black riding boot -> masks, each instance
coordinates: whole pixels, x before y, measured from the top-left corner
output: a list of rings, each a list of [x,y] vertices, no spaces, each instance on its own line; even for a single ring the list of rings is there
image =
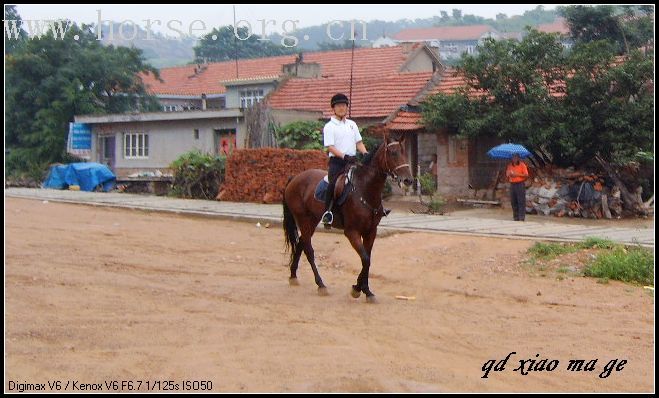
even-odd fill
[[[333,214],[331,211],[332,206],[333,202],[333,190],[329,190],[329,186],[325,197],[325,208],[326,210],[324,214],[323,213],[322,221],[325,225],[327,227],[332,224],[333,220]]]

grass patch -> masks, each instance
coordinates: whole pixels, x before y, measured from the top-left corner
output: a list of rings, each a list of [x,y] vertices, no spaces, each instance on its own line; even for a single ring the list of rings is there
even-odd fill
[[[579,273],[585,276],[597,278],[597,283],[607,284],[609,280],[617,280],[630,283],[654,286],[654,256],[653,251],[639,245],[633,246],[627,246],[616,243],[610,240],[596,237],[588,237],[583,242],[575,243],[546,243],[540,242],[536,243],[527,251],[530,255],[527,261],[530,265],[537,267],[543,277],[551,270],[561,279],[571,274],[570,269],[565,264],[565,260],[586,267]],[[553,266],[555,258],[566,255],[560,267]],[[578,253],[570,256],[571,253]]]
[[[600,253],[590,265],[585,269],[584,275],[593,277],[620,280],[620,281],[650,285],[654,285],[654,257],[652,251],[639,246],[627,248],[617,245],[614,248]]]
[[[528,253],[532,255],[536,258],[544,259],[545,260],[552,259],[558,256],[563,254],[572,253],[578,251],[580,248],[573,244],[555,243],[550,243],[536,242],[532,247],[528,249]]]
[[[586,249],[592,248],[603,249],[612,249],[621,246],[610,240],[597,237],[587,237],[584,242],[581,242],[577,245],[581,248]]]

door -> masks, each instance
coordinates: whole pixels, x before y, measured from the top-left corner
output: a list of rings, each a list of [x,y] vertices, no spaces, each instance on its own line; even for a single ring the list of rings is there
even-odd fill
[[[102,156],[101,163],[107,165],[113,172],[115,165],[115,153],[116,149],[115,145],[116,143],[115,136],[106,136],[102,138]]]
[[[217,155],[218,154],[227,156],[232,153],[236,146],[236,131],[233,129],[215,129],[216,151]]]

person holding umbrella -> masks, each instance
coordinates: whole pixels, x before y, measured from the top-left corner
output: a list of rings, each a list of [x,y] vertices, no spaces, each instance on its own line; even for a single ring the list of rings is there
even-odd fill
[[[525,219],[526,206],[525,183],[529,176],[528,170],[526,164],[520,160],[520,154],[516,152],[512,154],[512,159],[506,169],[506,176],[510,183],[511,199],[511,203],[513,211],[513,217],[515,221],[524,221]]]

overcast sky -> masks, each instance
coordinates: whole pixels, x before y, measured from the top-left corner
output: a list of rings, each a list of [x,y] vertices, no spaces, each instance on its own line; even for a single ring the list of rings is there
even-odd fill
[[[376,19],[390,21],[405,19],[429,18],[443,10],[450,14],[453,8],[461,9],[463,14],[472,14],[492,19],[499,13],[504,13],[509,16],[522,14],[526,10],[534,9],[538,4],[518,5],[496,5],[448,4],[428,5],[424,4],[388,5],[379,6],[351,4],[317,5],[278,5],[238,4],[236,8],[237,20],[245,20],[250,23],[255,34],[261,34],[262,24],[259,19],[275,20],[275,24],[270,22],[266,30],[266,34],[283,32],[282,26],[286,20],[298,20],[295,26],[300,27],[324,24],[334,20],[345,21],[355,19],[368,21]],[[201,29],[194,34],[200,35],[218,26],[233,24],[233,9],[231,5],[116,5],[103,4],[93,5],[68,5],[64,4],[52,5],[18,5],[17,9],[22,19],[27,20],[68,19],[76,22],[93,23],[98,21],[98,9],[103,20],[111,20],[118,23],[128,20],[139,25],[146,26],[145,20],[151,19],[153,31],[167,33],[167,22],[179,20],[171,25],[186,31],[194,20],[201,20],[207,29],[202,30],[202,24],[198,22],[193,24],[193,29]],[[557,8],[556,4],[543,5],[546,10]],[[285,28],[289,33],[294,29],[290,21]],[[160,28],[155,20],[160,20],[162,24]]]

